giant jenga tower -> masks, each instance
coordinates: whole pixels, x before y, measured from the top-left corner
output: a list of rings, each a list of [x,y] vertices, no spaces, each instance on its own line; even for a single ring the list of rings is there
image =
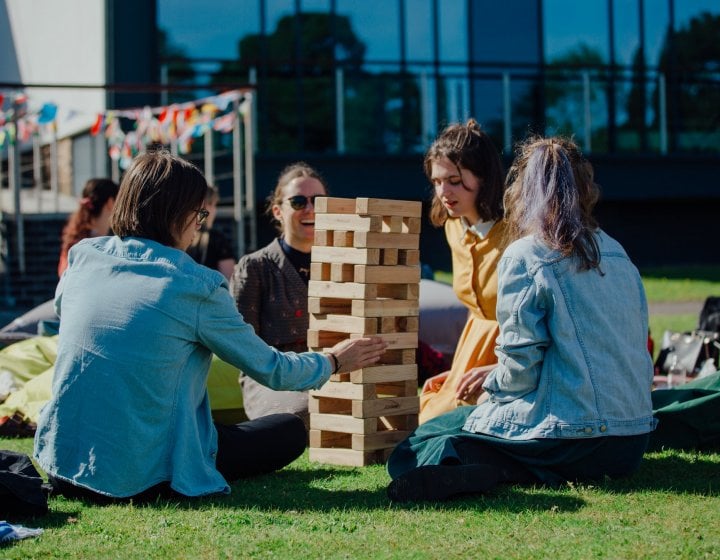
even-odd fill
[[[386,339],[389,348],[380,363],[349,373],[334,375],[321,389],[310,392],[310,460],[339,465],[361,466],[384,462],[392,449],[416,427],[418,410],[416,349],[418,345],[419,283],[420,279],[419,246],[421,202],[365,198],[350,199],[325,197],[315,199],[315,242],[312,251],[311,277],[309,285],[309,315],[308,346],[315,351],[326,350],[343,339],[375,335]]]

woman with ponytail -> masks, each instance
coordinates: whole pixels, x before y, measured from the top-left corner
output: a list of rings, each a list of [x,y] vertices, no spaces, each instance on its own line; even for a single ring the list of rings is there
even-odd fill
[[[110,231],[110,217],[118,191],[118,185],[110,179],[100,178],[94,178],[87,181],[83,189],[78,208],[69,218],[62,232],[62,242],[58,268],[58,276],[62,275],[67,266],[68,253],[71,247],[84,238],[108,235]]]
[[[486,374],[482,386],[488,398],[479,405],[460,408],[424,423],[395,449],[387,464],[393,480],[387,490],[391,500],[441,500],[460,494],[489,491],[496,483],[561,484],[567,481],[585,482],[629,475],[638,469],[654,424],[650,394],[654,370],[647,350],[648,308],[640,275],[619,243],[602,231],[591,214],[599,195],[591,167],[573,142],[560,138],[534,138],[521,145],[508,177],[504,200],[509,244],[498,264],[497,316],[500,328],[496,351],[499,363]]]

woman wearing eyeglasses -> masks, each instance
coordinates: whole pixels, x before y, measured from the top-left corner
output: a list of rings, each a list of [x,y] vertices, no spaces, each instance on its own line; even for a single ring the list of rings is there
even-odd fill
[[[307,435],[302,421],[292,414],[279,414],[231,426],[213,423],[207,389],[208,370],[213,353],[258,381],[276,389],[303,390],[321,386],[334,371],[347,371],[377,362],[386,345],[378,337],[343,341],[326,353],[284,353],[267,345],[239,315],[223,275],[196,263],[185,251],[208,214],[202,206],[208,185],[195,166],[166,152],[148,152],[137,157],[123,178],[111,223],[115,236],[83,240],[70,250],[68,267],[57,288],[55,306],[62,318],[52,397],[40,414],[35,441],[35,456],[57,492],[69,497],[83,497],[98,502],[153,499],[158,496],[199,496],[229,492],[231,481],[281,468],[302,454]]]
[[[236,267],[231,282],[231,289],[238,308],[244,319],[254,327],[256,333],[269,344],[281,350],[301,352],[307,350],[307,332],[309,324],[307,305],[311,250],[314,241],[315,197],[328,195],[327,185],[319,173],[302,161],[288,166],[280,174],[276,186],[268,198],[267,212],[280,235],[262,249],[242,257]],[[308,423],[308,395],[304,392],[275,391],[247,376],[242,376],[243,403],[247,416],[252,419],[280,412],[296,414]]]

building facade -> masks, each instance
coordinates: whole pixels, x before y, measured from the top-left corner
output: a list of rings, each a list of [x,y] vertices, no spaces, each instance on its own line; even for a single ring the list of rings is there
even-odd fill
[[[247,85],[255,90],[254,134],[258,245],[262,245],[275,233],[260,212],[280,170],[291,161],[305,160],[326,175],[333,195],[427,200],[432,193],[422,171],[422,154],[445,124],[474,118],[486,129],[509,165],[515,143],[532,133],[572,135],[594,165],[603,196],[597,209],[601,225],[622,242],[639,265],[718,263],[720,248],[705,241],[709,224],[715,223],[720,192],[720,8],[718,0],[291,0],[68,0],[59,4],[53,0],[0,0],[0,46],[7,55],[0,62],[0,93],[19,89],[33,96],[52,95],[59,103],[89,112],[178,104]],[[112,173],[103,137],[85,133],[92,120],[67,133],[67,192],[77,193],[88,176]],[[213,133],[214,178],[227,204],[233,194],[231,135]],[[441,232],[424,222],[421,238],[421,258],[433,268],[449,270],[451,260]],[[196,139],[186,156],[203,167],[206,137]],[[12,215],[2,223],[5,252],[14,245]],[[0,189],[7,189],[7,146],[0,153]],[[33,172],[29,163],[22,175],[23,186],[33,186]],[[14,272],[12,285],[24,284],[26,279]],[[12,258],[3,260],[5,267],[13,268]]]

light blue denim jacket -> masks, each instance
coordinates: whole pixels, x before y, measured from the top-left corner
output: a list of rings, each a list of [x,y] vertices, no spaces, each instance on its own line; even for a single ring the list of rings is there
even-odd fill
[[[169,481],[173,489],[189,497],[229,491],[229,487],[215,467],[217,436],[211,417],[206,383],[212,352],[272,389],[317,389],[330,377],[329,359],[318,353],[281,353],[265,344],[239,315],[222,274],[197,264],[186,253],[146,239],[105,237],[81,241],[70,251],[69,265],[56,290],[56,308],[61,317],[58,352],[51,400],[42,410],[36,431],[35,457],[48,474],[117,498],[134,495],[160,482]]]
[[[579,271],[577,259],[563,257],[531,236],[517,240],[508,247],[498,265],[499,282],[497,312],[501,330],[496,351],[499,361],[482,386],[490,395],[488,401],[475,408],[463,430],[518,440],[541,438],[583,438],[636,435],[653,431],[655,424],[650,397],[653,367],[647,347],[648,308],[639,273],[619,243],[598,229],[596,238],[601,252],[600,270]]]

